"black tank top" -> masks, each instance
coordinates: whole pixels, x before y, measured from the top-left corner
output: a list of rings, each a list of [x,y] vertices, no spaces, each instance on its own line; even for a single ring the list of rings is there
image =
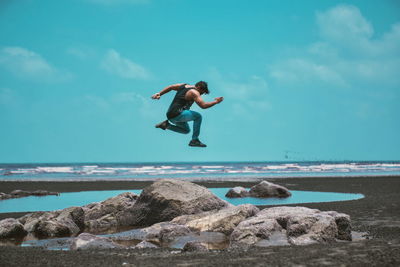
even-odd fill
[[[166,114],[168,119],[170,119],[180,115],[183,110],[189,110],[192,105],[194,101],[189,101],[185,99],[185,96],[187,92],[188,91],[195,88],[189,87],[191,88],[186,88],[185,85],[187,84],[182,84],[179,88]]]

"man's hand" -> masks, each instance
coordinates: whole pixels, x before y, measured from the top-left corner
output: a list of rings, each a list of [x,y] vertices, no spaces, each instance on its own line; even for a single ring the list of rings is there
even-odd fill
[[[153,97],[150,98],[154,99],[158,99],[156,100],[160,99],[161,96],[160,93],[157,93],[151,96]]]
[[[219,103],[223,101],[223,97],[218,97],[213,100],[217,101],[217,103]]]

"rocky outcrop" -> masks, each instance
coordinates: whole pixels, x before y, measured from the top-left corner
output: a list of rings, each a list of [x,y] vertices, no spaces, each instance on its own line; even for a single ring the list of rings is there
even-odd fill
[[[222,209],[217,211],[205,213],[201,213],[196,215],[184,215],[176,218],[171,222],[185,225],[193,231],[199,232],[203,232],[207,231],[212,232],[218,232],[223,233],[229,235],[238,224],[242,221],[249,217],[256,215],[259,211],[259,209],[253,205],[249,204],[234,206]]]
[[[18,221],[16,219],[10,218],[6,218],[8,219],[1,220],[0,223],[0,239],[13,238],[23,238],[27,233],[24,229],[23,225]]]
[[[275,207],[262,210],[255,216],[241,222],[234,230],[230,238],[231,246],[236,247],[257,245],[259,243],[274,245],[274,242],[269,242],[272,236],[276,239],[276,243],[282,244],[303,245],[314,243],[321,243],[335,241],[336,239],[343,240],[351,240],[351,231],[350,218],[348,215],[331,211],[327,212],[323,212],[316,209],[311,209],[303,207]]]
[[[249,196],[249,192],[243,187],[237,186],[239,187],[235,187],[229,190],[225,196],[229,198],[238,198],[247,197]]]
[[[168,180],[165,179],[157,181],[143,190],[132,209],[125,212],[125,216],[132,222],[132,225],[139,226],[148,226],[158,222],[169,221],[178,216],[188,214],[196,214],[204,211],[217,210],[230,206],[230,204],[220,199],[209,191],[208,189],[190,182],[178,180]]]
[[[113,242],[111,239],[105,237],[101,237],[87,233],[81,233],[80,235],[75,238],[74,239],[70,247],[71,250],[74,250],[99,249],[122,248],[122,246]]]
[[[276,197],[283,198],[291,196],[291,194],[288,189],[282,186],[271,183],[266,181],[263,181],[258,184],[253,186],[249,191],[249,195],[252,197],[265,198],[272,197]]]
[[[85,213],[85,230],[93,232],[99,232],[107,230],[111,228],[120,226],[129,225],[129,223],[125,217],[124,219],[125,212],[133,207],[138,197],[136,194],[130,192],[126,192],[114,197],[110,198],[104,201],[97,203],[92,203],[88,205],[82,207]]]
[[[0,192],[0,200],[14,198],[18,198],[30,196],[38,196],[55,195],[59,195],[59,193],[57,192],[51,192],[44,190],[29,191],[21,190],[15,190],[8,194]]]
[[[189,182],[176,180],[159,180],[143,190],[139,197],[131,193],[125,193],[98,203],[92,203],[83,207],[73,207],[61,210],[49,212],[38,212],[26,215],[17,220],[11,219],[0,221],[0,238],[6,238],[25,235],[29,232],[41,238],[69,236],[75,236],[84,231],[89,231],[109,230],[113,227],[126,226],[133,226],[137,229],[101,237],[85,233],[74,239],[71,249],[103,248],[115,248],[122,247],[115,242],[134,244],[139,241],[149,241],[135,247],[154,247],[154,244],[191,251],[207,249],[219,249],[228,247],[237,247],[291,245],[300,245],[331,242],[338,240],[351,240],[351,228],[350,219],[348,215],[332,211],[322,211],[301,207],[276,207],[260,210],[255,206],[248,204],[236,206],[231,205],[215,196],[206,188]],[[269,182],[262,182],[251,189],[261,196],[265,196],[264,191],[271,197],[271,188],[280,188],[275,185],[271,186]]]

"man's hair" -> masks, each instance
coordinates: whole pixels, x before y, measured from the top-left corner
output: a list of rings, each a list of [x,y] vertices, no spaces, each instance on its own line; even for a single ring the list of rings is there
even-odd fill
[[[205,81],[200,81],[196,83],[195,86],[197,88],[203,91],[204,91],[205,94],[209,94],[208,85]]]

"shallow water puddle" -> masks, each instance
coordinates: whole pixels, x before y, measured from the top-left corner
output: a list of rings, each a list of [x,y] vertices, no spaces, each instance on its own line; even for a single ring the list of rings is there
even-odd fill
[[[2,200],[0,202],[0,213],[13,212],[49,211],[62,209],[73,206],[82,206],[94,202],[99,202],[127,191],[132,192],[136,194],[140,194],[141,190],[112,190],[108,191],[87,191],[67,193],[62,193],[58,196],[46,196],[40,197],[32,196],[21,198]],[[250,197],[242,198],[226,198],[225,195],[229,190],[231,188],[209,188],[212,192],[220,198],[229,202],[234,205],[246,204],[261,205],[281,205],[307,203],[323,202],[342,201],[361,199],[365,195],[353,193],[317,192],[311,191],[299,191],[291,190],[292,196],[287,198],[254,198]]]

